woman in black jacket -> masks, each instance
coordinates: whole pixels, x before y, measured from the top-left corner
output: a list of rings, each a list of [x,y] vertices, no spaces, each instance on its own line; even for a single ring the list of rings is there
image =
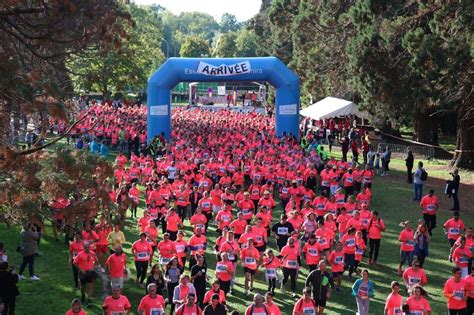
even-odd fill
[[[15,315],[15,310],[16,298],[19,294],[19,291],[17,287],[18,275],[13,272],[10,268],[8,262],[0,262],[0,304],[4,303],[3,304],[3,312],[0,313],[3,315]]]

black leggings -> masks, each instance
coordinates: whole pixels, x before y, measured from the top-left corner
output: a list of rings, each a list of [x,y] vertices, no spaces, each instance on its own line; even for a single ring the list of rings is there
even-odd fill
[[[173,300],[174,290],[177,285],[178,287],[179,282],[175,282],[177,283],[168,283],[167,285],[168,301],[168,305],[169,303],[171,308],[170,310],[170,314],[173,314],[175,307],[175,303],[174,305]]]
[[[291,285],[291,291],[294,293],[296,293],[296,281],[297,269],[283,268],[283,284],[284,286],[287,282],[289,277],[290,277]]]
[[[137,274],[137,280],[141,281],[139,282],[142,283],[143,283],[145,279],[148,267],[149,261],[135,261],[135,263]]]
[[[72,266],[73,276],[74,284],[76,288],[79,287],[79,270],[77,266],[73,264]]]
[[[449,311],[449,315],[466,315],[468,314],[466,308],[462,308],[464,309],[448,309]]]
[[[228,292],[230,291],[230,287],[231,281],[226,281],[218,280],[220,285],[220,289],[222,289],[227,297]]]
[[[25,269],[27,264],[28,264],[28,268],[30,276],[34,276],[34,266],[35,262],[36,254],[32,254],[34,255],[27,256],[23,256],[23,260],[20,266],[19,275],[23,275],[23,273]]]
[[[428,228],[428,231],[430,235],[432,235],[432,231],[436,226],[436,215],[424,214],[423,213],[423,218]]]
[[[276,278],[272,278],[268,279],[268,288],[267,292],[272,292],[274,294],[276,286]]]
[[[13,315],[15,314],[16,298],[17,297],[11,297],[7,298],[4,298],[3,302],[4,306],[4,308],[3,312],[0,313],[2,315]]]
[[[369,258],[374,260],[376,261],[378,257],[379,253],[380,243],[381,240],[379,239],[371,239],[370,237],[369,242],[369,249],[370,247],[369,254]]]

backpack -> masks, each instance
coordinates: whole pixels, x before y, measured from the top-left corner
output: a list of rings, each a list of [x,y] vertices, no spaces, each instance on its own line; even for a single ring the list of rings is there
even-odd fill
[[[421,170],[421,174],[420,178],[422,181],[426,181],[428,177],[428,173],[422,168]]]

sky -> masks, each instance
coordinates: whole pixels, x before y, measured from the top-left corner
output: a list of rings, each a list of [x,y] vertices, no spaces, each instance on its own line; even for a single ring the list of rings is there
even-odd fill
[[[240,22],[248,20],[258,13],[261,5],[261,0],[134,0],[134,3],[141,5],[158,4],[164,7],[173,13],[177,15],[183,12],[192,12],[194,11],[207,13],[213,16],[218,22],[223,13],[230,13],[236,16],[237,20]]]

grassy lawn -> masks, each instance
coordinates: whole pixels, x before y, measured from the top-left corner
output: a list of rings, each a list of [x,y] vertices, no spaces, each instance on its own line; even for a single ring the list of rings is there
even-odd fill
[[[393,170],[389,177],[377,177],[374,183],[372,209],[379,211],[387,226],[382,243],[379,261],[380,266],[370,267],[364,262],[360,267],[369,269],[371,278],[375,284],[375,296],[370,303],[370,314],[383,314],[384,301],[390,291],[389,286],[392,280],[402,280],[395,272],[399,256],[398,235],[401,229],[398,225],[403,220],[417,221],[421,216],[421,211],[412,199],[412,187],[404,181],[405,177],[403,161],[393,161]],[[19,285],[21,295],[17,300],[17,314],[41,314],[48,315],[65,314],[73,297],[79,297],[79,292],[73,289],[72,272],[67,260],[67,249],[62,241],[56,242],[52,236],[51,230],[48,225],[40,247],[41,255],[37,260],[36,271],[41,278],[39,282],[24,280]],[[434,231],[430,252],[425,264],[428,281],[426,288],[430,295],[429,299],[434,314],[446,313],[446,303],[442,294],[443,284],[450,275],[451,264],[447,260],[449,245],[441,227],[445,220],[449,218],[451,213],[447,210],[451,205],[445,196],[441,194],[443,179],[447,179],[446,163],[431,164],[437,168],[432,170],[429,162],[426,166],[430,177],[425,188],[425,192],[433,185],[443,203],[438,215],[438,226]],[[355,314],[356,305],[350,289],[352,284],[345,275],[341,292],[334,294],[328,304],[326,314]],[[7,244],[10,261],[14,264],[17,270],[21,259],[20,255],[14,252],[18,242],[19,228],[7,229],[1,225],[0,230],[0,240]],[[236,290],[236,295],[227,297],[230,309],[236,309],[242,312],[250,302],[250,298],[243,295],[243,268],[239,266]],[[138,231],[135,221],[129,219],[125,230],[127,239],[125,251],[129,256],[129,266],[135,275],[135,271],[130,253],[131,243],[137,239]],[[132,280],[125,284],[124,294],[128,296],[132,304],[132,314],[136,314],[137,305],[144,293],[142,289],[137,288]],[[277,290],[275,301],[279,304],[283,314],[291,314],[295,301],[289,294],[282,294]],[[101,314],[101,284],[99,279],[96,284],[94,306],[86,310],[89,314]],[[266,285],[263,280],[263,272],[256,275],[256,291],[262,293],[266,292]],[[214,274],[215,259],[214,254],[208,251],[207,258],[211,275]],[[306,269],[299,273],[298,291],[302,291],[304,279],[307,274]],[[463,212],[461,216],[468,225],[474,224],[472,215]],[[210,248],[214,244],[215,233],[212,228],[209,237]],[[462,172],[462,179],[472,180],[472,174]],[[186,220],[186,229],[188,238],[191,230]],[[275,242],[271,239],[271,248],[276,248]],[[469,195],[467,191],[461,190],[461,194]],[[278,217],[280,209],[273,216]],[[472,192],[472,186],[466,186]]]

